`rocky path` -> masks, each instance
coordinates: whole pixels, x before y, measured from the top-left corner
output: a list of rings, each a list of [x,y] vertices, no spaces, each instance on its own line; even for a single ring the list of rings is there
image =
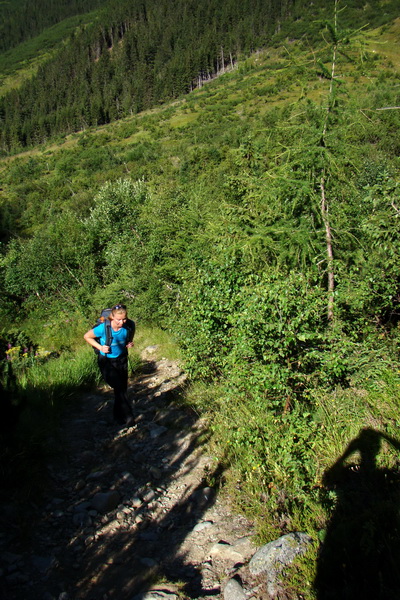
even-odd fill
[[[176,363],[165,359],[152,361],[150,348],[145,351],[143,372],[130,384],[129,395],[134,407],[135,424],[125,430],[112,422],[112,395],[106,388],[83,398],[78,410],[64,419],[61,435],[61,448],[48,466],[50,477],[43,501],[34,511],[33,536],[23,544],[7,533],[0,534],[2,598],[12,600],[123,600],[193,598],[222,598],[224,583],[239,565],[245,564],[254,553],[251,524],[232,512],[213,487],[223,474],[215,460],[206,450],[207,430],[203,422],[191,411],[181,405],[179,397],[185,386],[185,375]]]

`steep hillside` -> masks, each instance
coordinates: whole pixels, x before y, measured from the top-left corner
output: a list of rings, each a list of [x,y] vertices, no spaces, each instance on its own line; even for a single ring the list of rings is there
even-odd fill
[[[6,52],[29,39],[35,38],[47,28],[76,15],[84,14],[94,9],[103,4],[105,0],[60,0],[56,3],[51,0],[32,1],[22,0],[12,0],[0,4],[0,53]]]
[[[18,89],[10,90],[0,103],[3,125],[0,141],[1,148],[6,152],[43,142],[53,136],[107,123],[178,97],[200,83],[232,66],[238,59],[257,49],[271,44],[274,37],[277,41],[286,37],[293,39],[307,38],[310,44],[314,44],[321,21],[331,18],[333,7],[320,0],[310,5],[302,0],[296,3],[291,0],[250,0],[219,3],[215,0],[204,0],[200,3],[175,0],[173,5],[169,2],[114,2],[110,0],[93,17],[91,25],[76,29],[63,46],[42,62],[32,78],[23,81]],[[350,27],[361,22],[366,25],[388,21],[395,12],[395,3],[385,3],[385,12],[380,11],[378,0],[366,5],[359,0],[352,0],[347,10],[347,19]],[[75,6],[75,13],[84,8],[93,4],[83,3]],[[61,8],[57,18],[63,14]]]
[[[8,352],[2,366],[18,378],[14,388],[27,429],[45,409],[51,413],[85,377],[77,377],[66,387],[64,373],[82,373],[82,334],[103,306],[123,301],[137,320],[138,330],[154,322],[175,337],[191,382],[186,399],[209,424],[215,452],[238,507],[253,519],[263,542],[293,531],[304,531],[319,541],[327,539],[334,556],[342,557],[337,547],[358,548],[353,572],[379,574],[376,565],[399,546],[398,527],[388,528],[385,514],[396,520],[399,464],[398,458],[400,257],[399,230],[399,98],[399,20],[372,29],[364,19],[353,25],[344,9],[326,23],[312,23],[312,37],[289,36],[280,24],[281,43],[254,52],[200,87],[171,102],[99,127],[93,126],[1,160],[1,287],[2,347]],[[317,543],[312,557],[300,565],[298,579],[293,581],[293,597],[316,598],[313,586],[317,562]],[[376,597],[397,597],[396,581],[377,591]],[[354,519],[351,537],[340,526],[336,537],[331,530]],[[348,496],[337,486],[348,481],[353,493]],[[62,383],[54,382],[52,369],[57,370]],[[354,592],[358,582],[350,578],[347,583]],[[384,540],[374,532],[393,532]],[[349,517],[341,521],[337,506]],[[332,563],[340,574],[341,560]],[[377,504],[365,503],[365,498],[377,499]]]

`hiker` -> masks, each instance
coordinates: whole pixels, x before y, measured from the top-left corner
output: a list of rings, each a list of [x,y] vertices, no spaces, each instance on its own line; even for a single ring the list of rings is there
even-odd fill
[[[133,423],[133,417],[132,410],[127,397],[128,375],[128,348],[133,347],[134,322],[128,319],[126,306],[118,303],[110,311],[104,322],[97,325],[85,333],[84,338],[95,350],[98,355],[98,365],[104,380],[114,391],[114,404],[113,411],[114,419],[120,424],[129,425]],[[110,345],[107,345],[107,326],[111,335]]]

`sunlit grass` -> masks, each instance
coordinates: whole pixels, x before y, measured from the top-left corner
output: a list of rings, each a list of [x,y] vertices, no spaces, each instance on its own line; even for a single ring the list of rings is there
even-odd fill
[[[96,366],[92,349],[86,346],[78,351],[72,352],[64,352],[60,357],[50,359],[46,363],[34,365],[21,374],[19,381],[22,390],[26,395],[35,392],[40,396],[45,397],[48,405],[54,407],[58,406],[62,408],[64,400],[75,396],[83,389],[91,385],[98,379]]]
[[[146,327],[142,328],[138,326],[134,341],[135,345],[134,347],[136,352],[140,354],[145,348],[150,347],[154,349],[153,355],[155,359],[159,359],[163,357],[166,357],[172,360],[177,360],[181,359],[181,356],[179,348],[177,344],[171,337],[169,333],[156,327]]]

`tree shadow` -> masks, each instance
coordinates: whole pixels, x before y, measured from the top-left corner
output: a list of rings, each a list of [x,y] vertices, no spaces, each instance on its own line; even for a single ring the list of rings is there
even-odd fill
[[[367,428],[360,431],[358,437],[352,440],[343,454],[330,469],[325,472],[323,482],[326,486],[325,497],[326,505],[334,490],[336,497],[336,503],[319,554],[315,584],[318,600],[390,600],[400,597],[400,470],[377,467],[377,459],[383,443],[387,443],[398,452],[400,444],[396,439],[373,429]],[[358,454],[360,460],[354,463],[354,455]]]

